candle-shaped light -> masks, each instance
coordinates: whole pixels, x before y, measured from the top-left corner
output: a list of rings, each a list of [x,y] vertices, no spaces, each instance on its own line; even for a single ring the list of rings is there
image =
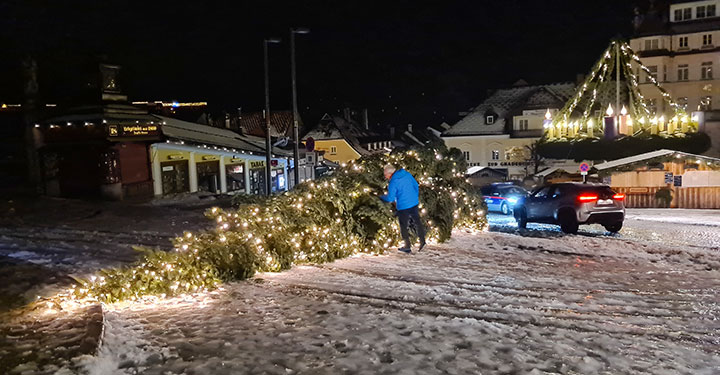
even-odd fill
[[[548,109],[545,115],[545,118],[543,122],[543,128],[546,129],[548,139],[553,139],[554,137],[554,129],[552,125],[552,119],[551,121],[552,116],[549,109]]]
[[[658,121],[657,117],[655,117],[650,120],[651,124],[651,134],[653,135],[657,135],[658,133]]]
[[[625,106],[623,104],[618,121],[619,123],[619,134],[623,134],[627,135],[628,134],[627,123],[626,124],[627,118],[627,110]]]
[[[587,125],[587,134],[589,138],[593,138],[594,136],[594,131],[593,127],[594,127],[593,119],[589,119]]]
[[[634,126],[633,121],[630,115],[628,115],[627,118],[626,122],[627,126],[627,135],[632,136],[634,133]]]
[[[670,134],[674,134],[678,127],[678,118],[677,116],[673,116],[668,123],[668,133]]]
[[[658,128],[659,132],[663,132],[665,129],[665,120],[664,115],[661,115],[658,121]]]
[[[683,133],[687,133],[688,132],[689,120],[688,116],[686,115],[682,117],[681,124],[681,130]]]
[[[617,133],[615,117],[613,116],[614,112],[612,107],[609,103],[606,113],[606,117],[604,119],[604,133],[605,139],[610,140],[614,139]]]

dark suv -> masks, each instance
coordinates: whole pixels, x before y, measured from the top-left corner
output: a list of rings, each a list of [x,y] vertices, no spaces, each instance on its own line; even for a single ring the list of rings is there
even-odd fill
[[[614,192],[608,185],[582,183],[557,183],[536,189],[527,197],[517,202],[514,212],[515,218],[520,228],[525,228],[528,222],[559,224],[564,233],[577,233],[579,224],[602,224],[609,232],[617,233],[622,227],[625,214],[624,201],[625,196]]]

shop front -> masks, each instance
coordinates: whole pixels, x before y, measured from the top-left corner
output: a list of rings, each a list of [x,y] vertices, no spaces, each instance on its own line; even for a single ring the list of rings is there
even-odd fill
[[[251,154],[214,147],[182,144],[178,142],[154,143],[151,147],[151,155],[153,176],[163,176],[159,179],[154,179],[154,192],[156,196],[176,194],[186,192],[265,194],[265,156]],[[273,192],[283,191],[287,189],[287,160],[275,157],[272,161]]]

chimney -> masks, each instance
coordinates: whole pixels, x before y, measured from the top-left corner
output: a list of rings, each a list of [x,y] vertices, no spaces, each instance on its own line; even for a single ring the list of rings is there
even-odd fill
[[[369,130],[369,123],[368,114],[368,110],[366,107],[363,111],[363,120],[364,126],[366,130]]]
[[[412,124],[408,124],[408,129],[407,127],[408,132],[412,133],[413,129],[413,128]]]

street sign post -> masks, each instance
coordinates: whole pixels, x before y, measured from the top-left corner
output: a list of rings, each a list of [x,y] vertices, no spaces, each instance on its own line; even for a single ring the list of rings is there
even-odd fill
[[[587,176],[588,172],[590,169],[590,167],[588,163],[583,162],[579,167],[580,173],[583,177],[583,183],[586,183],[587,181]]]

